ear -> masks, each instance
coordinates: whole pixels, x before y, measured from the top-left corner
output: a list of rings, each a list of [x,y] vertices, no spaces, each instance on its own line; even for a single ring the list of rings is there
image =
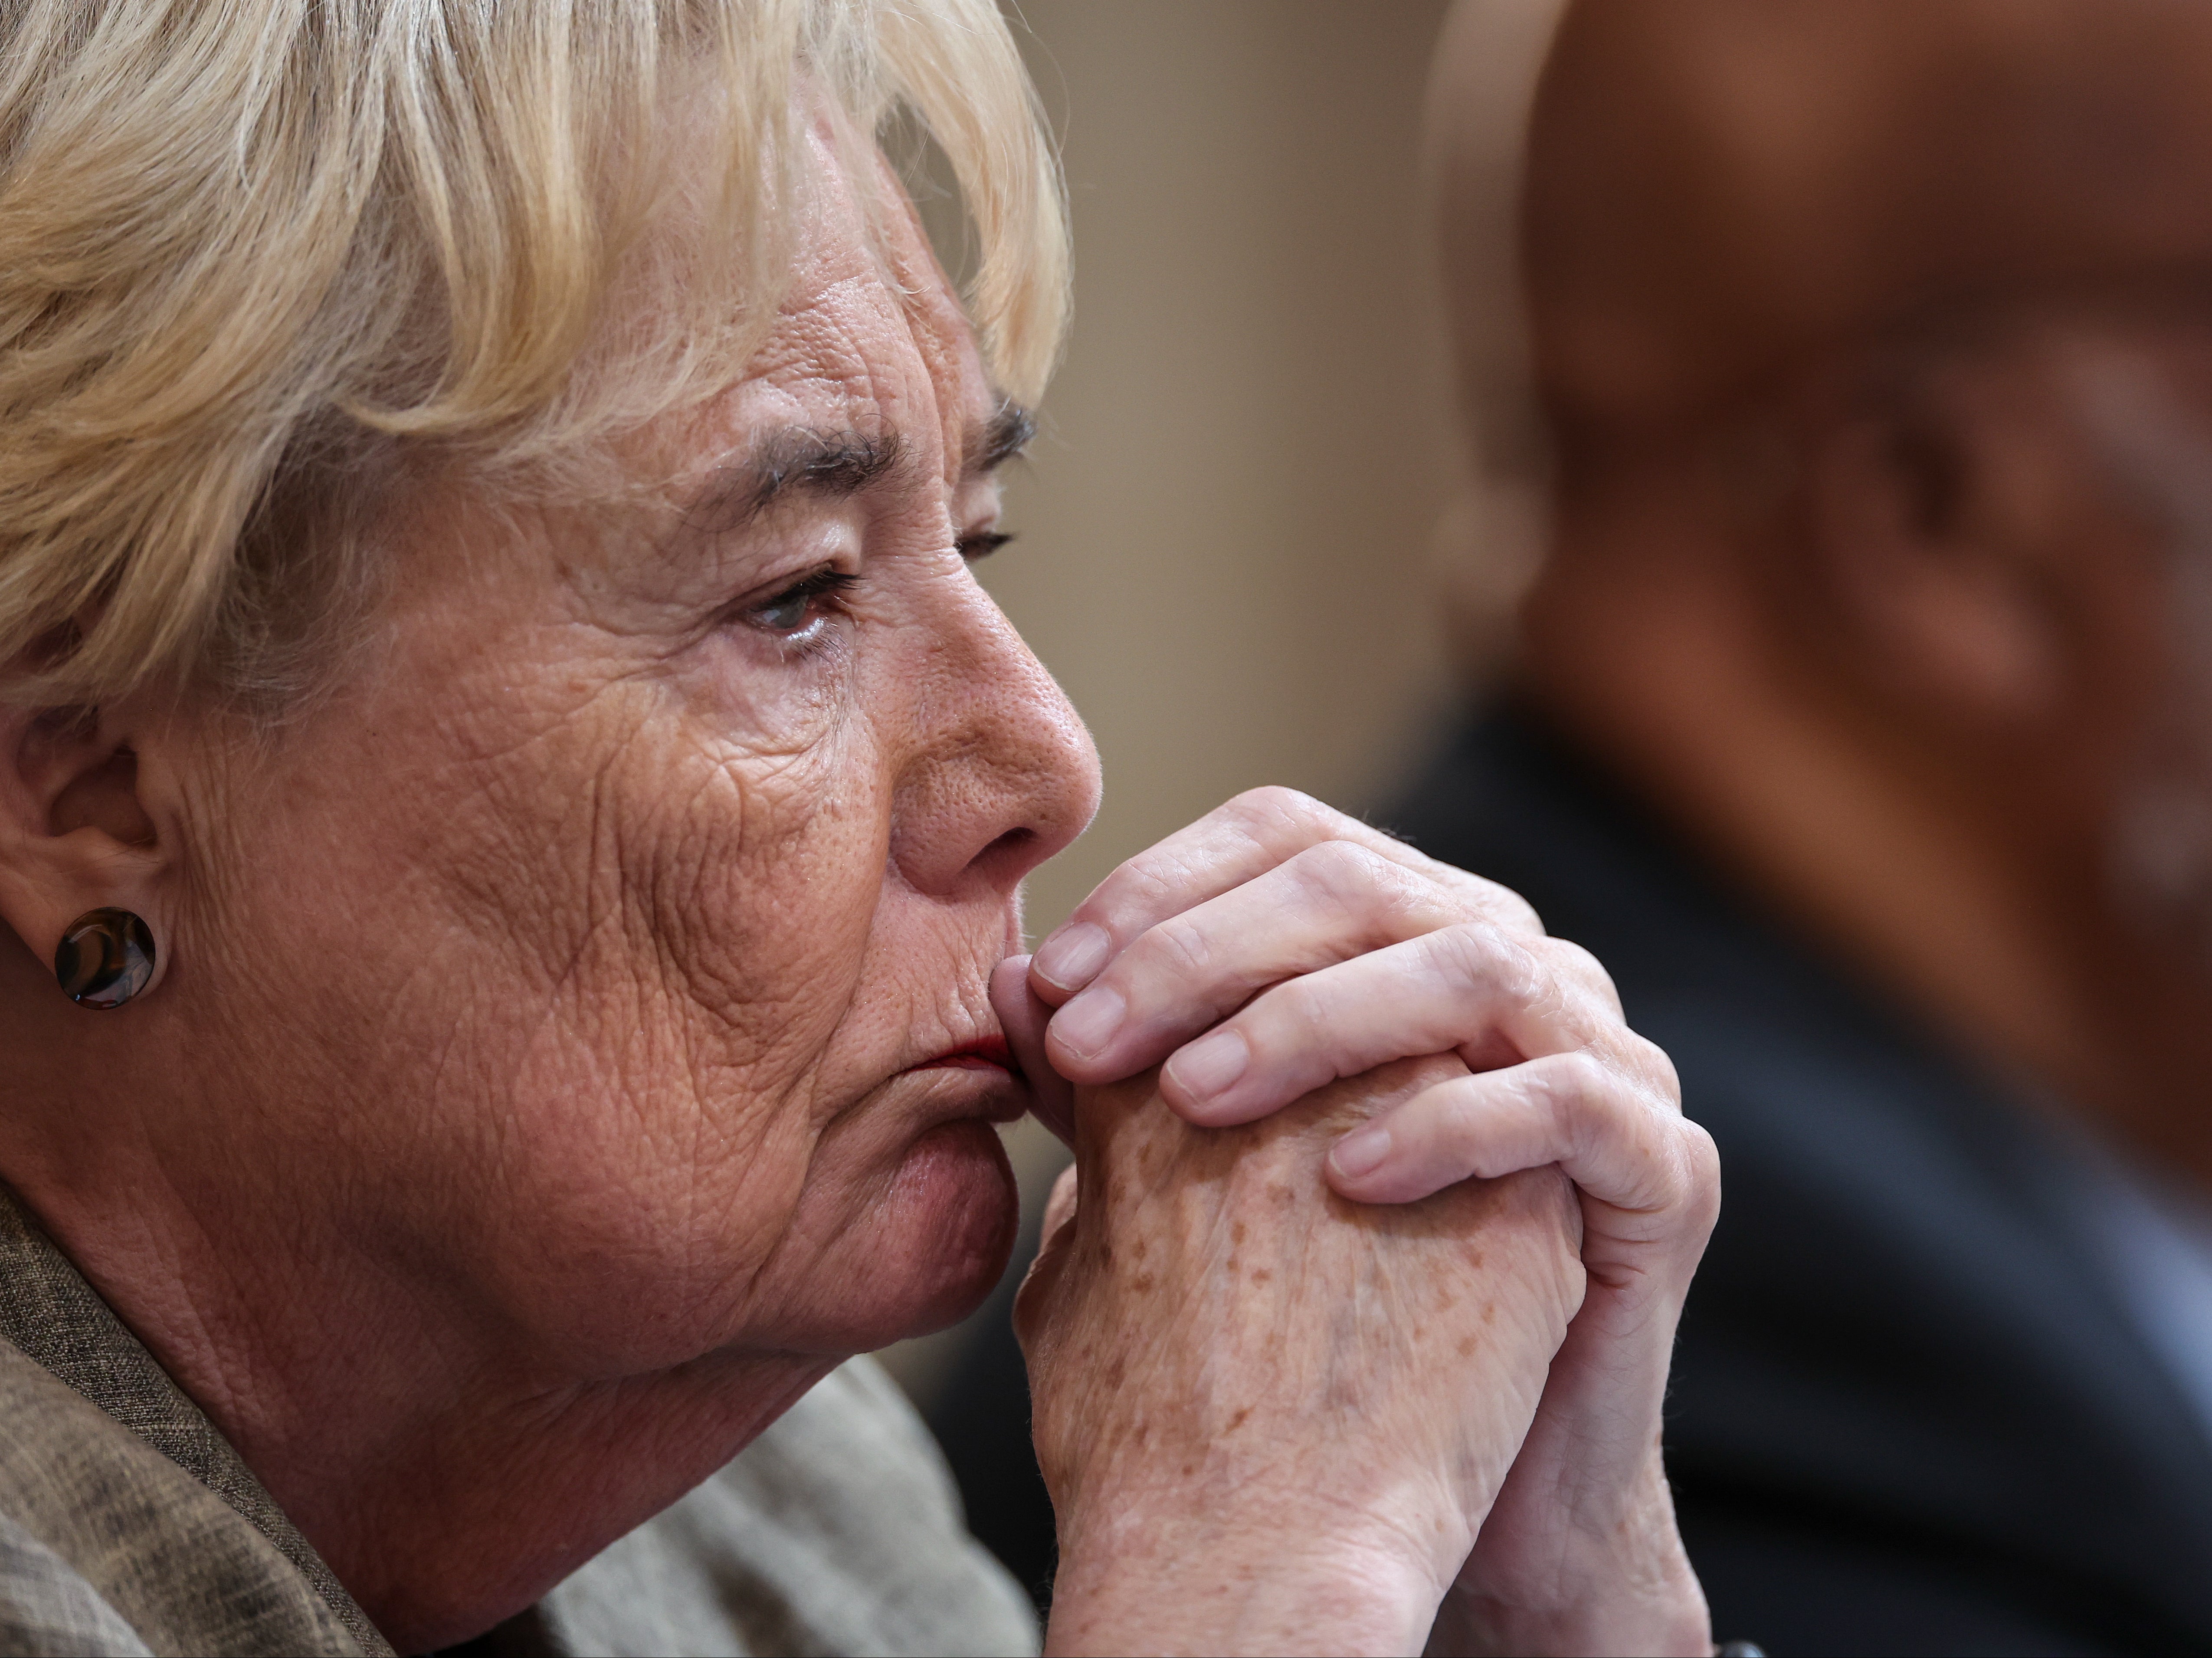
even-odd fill
[[[131,746],[96,709],[22,710],[0,709],[0,916],[41,962],[51,966],[65,929],[86,911],[108,906],[131,911],[145,920],[156,942],[155,973],[145,990],[155,988],[166,972],[172,933],[163,899],[172,848],[166,847],[140,795],[137,755]]]
[[[2063,715],[2079,674],[2080,614],[2071,582],[2087,539],[2100,540],[2112,527],[2094,479],[2059,432],[2001,387],[1953,387],[1905,408],[1856,413],[1820,429],[1808,446],[1796,557],[1811,556],[1813,580],[1803,588],[1817,612],[1808,618],[1821,647],[1878,697],[1909,703],[1916,723],[1948,725],[1974,735],[2017,734]]]

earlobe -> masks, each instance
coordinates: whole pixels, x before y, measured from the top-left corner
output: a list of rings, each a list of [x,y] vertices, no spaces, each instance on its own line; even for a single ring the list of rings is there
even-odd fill
[[[163,974],[160,880],[169,854],[139,793],[137,756],[94,710],[0,710],[0,915],[36,957],[53,966],[58,991],[86,1009],[115,1009],[152,991]]]
[[[98,1011],[119,1008],[150,987],[159,960],[153,933],[141,917],[127,910],[106,906],[86,913],[65,929],[54,957],[54,972],[62,991],[80,1005]]]

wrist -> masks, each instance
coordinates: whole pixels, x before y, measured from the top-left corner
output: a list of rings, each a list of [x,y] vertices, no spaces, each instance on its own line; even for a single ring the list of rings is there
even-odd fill
[[[1670,1520],[1661,1536],[1644,1532],[1570,1551],[1546,1576],[1541,1596],[1499,1591],[1470,1571],[1442,1598],[1428,1649],[1431,1653],[1545,1655],[1624,1652],[1709,1658],[1714,1649],[1710,1615],[1701,1586]]]
[[[1665,1592],[1594,1586],[1592,1593],[1574,1605],[1540,1607],[1510,1605],[1454,1589],[1441,1602],[1426,1651],[1437,1655],[1514,1654],[1531,1655],[1634,1652],[1658,1658],[1709,1658],[1715,1649],[1710,1616],[1701,1589],[1693,1576]]]
[[[1682,1543],[1654,1423],[1644,1453],[1629,1472],[1607,1479],[1601,1464],[1595,1478],[1577,1491],[1547,1486],[1540,1503],[1515,1488],[1527,1471],[1517,1468],[1439,1611],[1431,1652],[1548,1654],[1624,1652],[1711,1655],[1711,1620],[1700,1583]]]
[[[1054,1655],[1130,1652],[1276,1654],[1325,1651],[1357,1655],[1421,1651],[1444,1590],[1432,1565],[1386,1527],[1343,1523],[1340,1517],[1291,1511],[1284,1504],[1252,1505],[1239,1515],[1204,1509],[1188,1500],[1180,1504],[1097,1509],[1061,1527],[1061,1555],[1044,1649]]]

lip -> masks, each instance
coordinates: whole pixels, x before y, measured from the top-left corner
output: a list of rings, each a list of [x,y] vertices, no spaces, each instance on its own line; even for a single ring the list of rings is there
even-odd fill
[[[908,1068],[910,1071],[933,1069],[995,1070],[1014,1075],[1015,1068],[1009,1044],[1001,1036],[985,1037],[946,1051]]]

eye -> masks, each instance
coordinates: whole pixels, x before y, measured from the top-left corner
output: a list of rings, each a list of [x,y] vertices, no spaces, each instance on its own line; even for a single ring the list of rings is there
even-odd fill
[[[858,578],[848,572],[826,570],[815,572],[765,600],[744,609],[742,618],[748,625],[765,632],[786,637],[799,636],[820,622],[830,607],[824,602],[853,585]]]
[[[962,536],[955,545],[964,560],[971,563],[991,555],[1016,539],[1014,534],[995,531],[976,531]]]

